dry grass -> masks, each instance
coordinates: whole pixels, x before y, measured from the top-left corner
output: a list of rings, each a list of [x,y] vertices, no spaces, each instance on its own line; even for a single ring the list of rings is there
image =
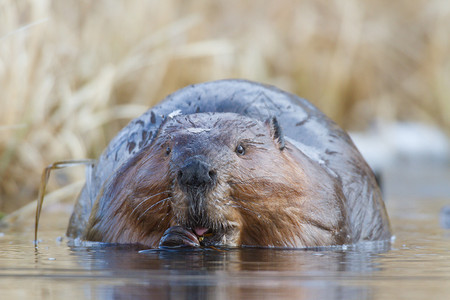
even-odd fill
[[[19,1],[2,0],[0,7],[0,211],[9,211],[35,198],[41,170],[47,164],[57,160],[96,157],[112,136],[130,119],[140,114],[167,94],[187,84],[223,78],[240,77],[277,85],[311,100],[345,128],[362,128],[373,119],[415,119],[437,123],[448,130],[450,126],[450,2],[445,0],[390,1],[382,0],[359,1],[355,0],[329,1],[324,0],[242,1],[104,1],[70,0],[62,1],[40,0]],[[77,173],[63,172],[54,181],[54,186],[81,176]]]

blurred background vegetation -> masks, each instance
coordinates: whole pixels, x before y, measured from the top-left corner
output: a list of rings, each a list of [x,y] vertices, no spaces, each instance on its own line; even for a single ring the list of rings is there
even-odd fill
[[[64,0],[2,0],[0,4],[0,211],[8,212],[36,198],[42,169],[51,162],[65,159],[96,158],[108,142],[126,123],[175,90],[193,83],[225,78],[244,78],[274,85],[308,99],[346,129],[363,131],[373,121],[412,120],[435,124],[450,133],[450,0],[374,0],[360,1],[356,0],[202,1],[160,0],[148,1]],[[83,176],[82,170],[61,172],[52,182],[52,189]]]

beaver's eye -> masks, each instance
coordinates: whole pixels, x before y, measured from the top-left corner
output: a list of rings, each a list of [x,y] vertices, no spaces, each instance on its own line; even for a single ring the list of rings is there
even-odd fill
[[[243,144],[240,144],[236,147],[235,152],[239,155],[244,155],[245,153],[245,148],[241,145]]]
[[[172,148],[168,147],[166,149],[166,155],[169,155],[171,153],[171,149]]]

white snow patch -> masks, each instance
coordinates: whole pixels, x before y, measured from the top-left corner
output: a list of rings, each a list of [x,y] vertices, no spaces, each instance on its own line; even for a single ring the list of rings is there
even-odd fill
[[[354,132],[350,134],[356,146],[372,168],[378,170],[386,168],[392,164],[403,160],[412,162],[416,161],[439,162],[446,163],[450,158],[450,144],[448,138],[439,128],[424,124],[409,122],[388,123],[378,122],[366,132]]]

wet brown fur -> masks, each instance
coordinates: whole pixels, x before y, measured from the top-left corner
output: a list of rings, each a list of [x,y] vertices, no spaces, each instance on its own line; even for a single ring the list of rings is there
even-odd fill
[[[163,233],[172,226],[192,227],[195,223],[217,231],[217,245],[239,246],[243,245],[285,247],[305,247],[341,244],[352,242],[349,231],[346,200],[337,180],[288,142],[281,147],[278,132],[274,132],[269,122],[263,123],[240,115],[229,113],[207,113],[176,117],[164,123],[154,141],[123,165],[106,181],[96,202],[82,238],[89,240],[122,243],[137,243],[156,248]],[[188,194],[177,182],[176,174],[186,160],[197,155],[204,157],[218,175],[214,186],[195,195]],[[245,146],[245,155],[240,156],[234,151],[239,143]]]

